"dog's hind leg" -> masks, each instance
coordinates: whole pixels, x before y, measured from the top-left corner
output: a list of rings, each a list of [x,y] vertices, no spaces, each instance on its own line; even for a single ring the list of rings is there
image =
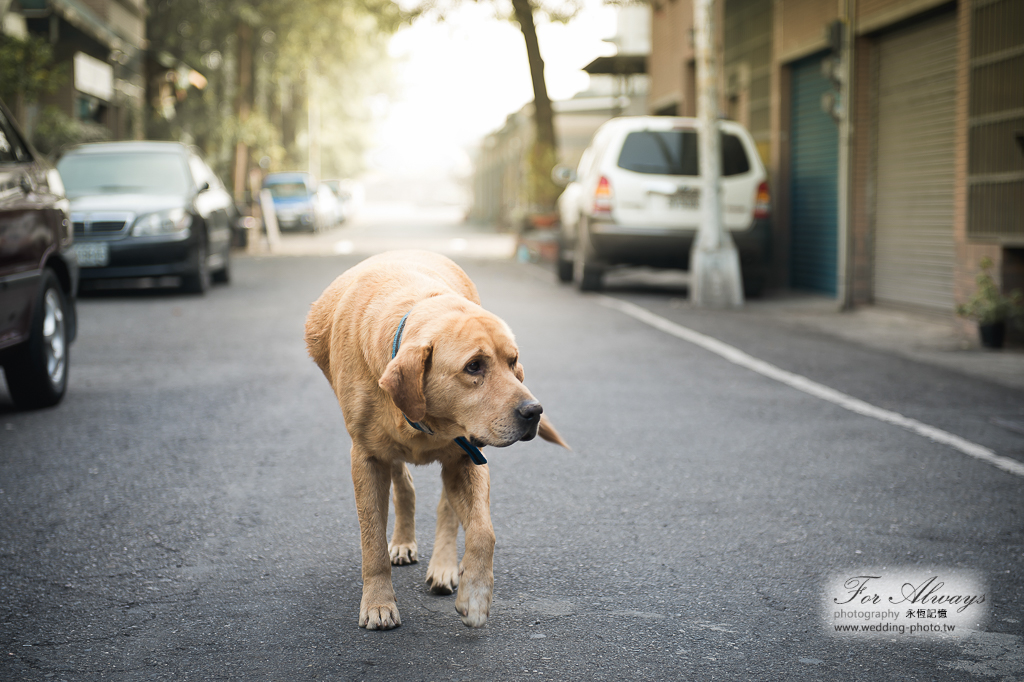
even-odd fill
[[[361,538],[363,591],[360,605],[359,626],[372,630],[397,628],[401,623],[392,581],[387,541],[387,523],[391,465],[369,454],[358,445],[354,444],[352,450],[352,472]]]
[[[453,593],[459,582],[459,570],[457,554],[457,540],[459,524],[458,517],[448,501],[446,493],[443,488],[437,510],[437,523],[434,546],[425,579],[433,593],[445,595]]]
[[[465,531],[465,551],[460,567],[458,593],[455,607],[465,625],[471,627],[482,627],[486,622],[492,601],[493,587],[493,554],[495,539],[489,508],[489,471],[487,465],[477,466],[467,457],[461,457],[455,461],[442,463],[442,476],[449,504],[458,517]]]
[[[393,565],[404,565],[418,562],[416,535],[415,530],[415,491],[412,478],[407,465],[403,462],[392,462],[391,477],[396,520],[389,548],[390,560]]]

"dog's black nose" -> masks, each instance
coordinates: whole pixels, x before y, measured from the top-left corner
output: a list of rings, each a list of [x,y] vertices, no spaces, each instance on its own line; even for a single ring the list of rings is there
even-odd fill
[[[520,403],[517,409],[518,413],[524,420],[531,421],[538,421],[543,410],[542,405],[536,400],[527,400]]]

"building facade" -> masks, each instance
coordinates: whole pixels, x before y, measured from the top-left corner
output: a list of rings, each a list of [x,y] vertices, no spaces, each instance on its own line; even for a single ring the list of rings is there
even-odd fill
[[[44,95],[22,123],[30,130],[42,107],[53,106],[74,120],[103,126],[113,139],[141,139],[144,133],[146,21],[147,11],[145,0],[13,0],[4,10],[4,25],[24,27],[25,34],[44,38],[52,46],[55,60],[68,76],[52,94]]]
[[[972,292],[980,258],[991,256],[1004,289],[1024,286],[1024,0],[723,0],[719,25],[722,65],[720,113],[749,127],[771,172],[775,210],[775,284],[834,295],[842,305],[876,303],[947,315]],[[652,27],[650,112],[664,114],[675,97],[686,114],[686,59],[692,59],[692,47],[680,47],[680,36],[688,36],[693,8],[688,0],[660,0]]]

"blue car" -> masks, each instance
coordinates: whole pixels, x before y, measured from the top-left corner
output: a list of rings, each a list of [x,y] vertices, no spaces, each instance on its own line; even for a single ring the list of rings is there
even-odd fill
[[[323,230],[327,225],[317,192],[318,184],[311,174],[302,172],[271,173],[264,179],[263,188],[270,191],[278,224],[282,230],[306,230],[314,232]]]

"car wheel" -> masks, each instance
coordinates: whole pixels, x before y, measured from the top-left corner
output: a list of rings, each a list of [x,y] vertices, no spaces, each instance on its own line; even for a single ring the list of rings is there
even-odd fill
[[[200,240],[196,247],[195,258],[195,265],[194,270],[183,277],[182,288],[185,292],[196,294],[204,294],[209,287],[210,283],[210,275],[207,254],[207,246],[205,236],[201,236]]]
[[[225,249],[224,256],[224,267],[212,273],[212,280],[217,283],[226,284],[230,282],[230,254],[231,250],[230,245]]]
[[[53,270],[45,269],[43,277],[42,295],[35,305],[29,339],[15,351],[5,365],[5,373],[10,394],[15,405],[21,409],[33,409],[55,405],[62,399],[66,391],[68,371],[68,328],[69,318],[66,297]]]
[[[564,236],[559,236],[556,260],[556,269],[558,281],[565,283],[569,283],[573,281],[573,277],[574,265],[573,260],[565,257],[566,250],[564,243]]]
[[[580,290],[585,292],[600,291],[603,286],[604,267],[597,260],[596,255],[589,239],[589,228],[585,220],[581,220],[578,226],[577,244],[575,258],[573,263],[574,269],[574,278]]]
[[[747,263],[741,263],[741,275],[744,297],[750,299],[758,298],[762,296],[765,286],[766,275],[764,271],[765,269],[761,264]]]

